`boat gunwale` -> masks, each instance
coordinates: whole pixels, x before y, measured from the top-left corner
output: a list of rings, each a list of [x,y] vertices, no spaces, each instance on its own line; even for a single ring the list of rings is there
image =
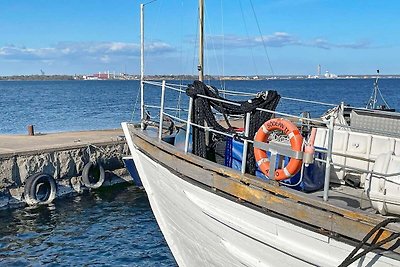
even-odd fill
[[[361,241],[368,232],[377,224],[387,218],[377,214],[373,214],[350,207],[342,208],[323,201],[311,195],[281,186],[275,181],[264,181],[259,178],[247,174],[243,175],[227,167],[214,163],[192,154],[186,154],[173,146],[156,138],[151,137],[139,128],[135,128],[131,131],[132,127],[128,127],[129,131],[135,135],[131,137],[135,144],[141,151],[164,166],[173,171],[180,174],[179,177],[185,176],[194,181],[210,188],[215,192],[219,191],[268,211],[313,228],[315,232],[332,237],[338,238],[338,235],[351,242]],[[183,172],[191,172],[183,167],[188,164],[195,166],[210,174],[191,177]],[[378,240],[381,240],[400,230],[400,225],[391,225],[384,228]],[[400,254],[400,248],[396,248],[395,252]],[[393,243],[383,246],[388,249]],[[180,159],[179,163],[172,159]],[[281,205],[289,209],[282,209]],[[157,154],[161,151],[165,154]]]

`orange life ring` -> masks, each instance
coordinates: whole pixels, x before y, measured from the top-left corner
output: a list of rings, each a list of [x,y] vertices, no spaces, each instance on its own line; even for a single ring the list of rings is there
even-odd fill
[[[271,132],[275,130],[279,130],[289,137],[292,150],[300,152],[302,150],[303,138],[300,133],[297,127],[291,122],[282,118],[276,118],[267,121],[260,127],[256,134],[254,138],[255,141],[263,142],[267,142],[268,137]],[[301,169],[302,161],[303,160],[299,159],[291,158],[287,166],[281,169],[277,169],[275,172],[274,180],[283,180],[292,177]],[[270,163],[266,151],[259,148],[254,148],[254,153],[256,161],[261,171],[269,178]]]

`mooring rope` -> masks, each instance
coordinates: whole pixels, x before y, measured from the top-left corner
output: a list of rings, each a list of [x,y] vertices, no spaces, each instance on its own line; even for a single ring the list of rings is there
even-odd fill
[[[363,246],[367,244],[367,242],[370,238],[384,227],[391,223],[400,223],[400,218],[389,218],[379,223],[373,228],[368,233],[363,239],[346,258],[338,267],[343,267],[348,266],[360,258],[371,252],[392,241],[398,238],[397,242],[388,250],[392,250],[400,245],[399,242],[400,233],[393,233],[388,237],[378,242],[377,241],[380,235],[379,232],[372,241],[370,246],[361,252],[356,254]]]

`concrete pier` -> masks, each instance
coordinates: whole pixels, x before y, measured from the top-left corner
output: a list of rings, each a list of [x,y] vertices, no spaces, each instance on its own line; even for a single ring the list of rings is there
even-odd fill
[[[114,130],[86,131],[41,134],[32,136],[24,135],[0,135],[0,208],[18,205],[24,205],[24,188],[26,179],[34,174],[43,172],[50,175],[56,180],[57,188],[57,197],[68,194],[81,193],[85,188],[82,183],[81,177],[84,166],[89,162],[95,160],[101,163],[105,170],[105,180],[103,184],[105,186],[120,182],[131,181],[130,177],[126,170],[121,157],[128,154],[128,149],[121,129]]]

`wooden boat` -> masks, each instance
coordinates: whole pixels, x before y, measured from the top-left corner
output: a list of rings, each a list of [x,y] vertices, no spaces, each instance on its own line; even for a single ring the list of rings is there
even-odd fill
[[[253,106],[220,97],[214,89],[202,83],[202,60],[200,55],[199,80],[186,90],[171,84],[145,81],[141,81],[143,95],[145,85],[160,86],[161,94],[158,122],[149,123],[144,116],[146,105],[142,99],[142,120],[140,124],[122,123],[127,142],[156,219],[179,266],[400,266],[399,230],[400,199],[400,157],[399,114],[361,109],[347,109],[352,115],[347,123],[343,114],[344,106],[338,106],[321,119],[314,119],[275,112],[273,103],[268,110],[263,104],[273,92],[251,96]],[[164,101],[168,90],[187,92],[190,97],[186,120],[168,113]],[[202,144],[210,145],[216,136],[223,137],[222,143],[225,147],[225,158],[233,158],[232,147],[239,144],[241,156],[239,167],[233,168],[217,157],[217,148],[207,151]],[[223,111],[221,117],[231,128],[217,127],[201,113],[207,108],[203,103],[208,103],[209,110],[214,114]],[[300,176],[292,184],[286,180],[277,179],[276,172],[280,171],[290,177],[295,175],[286,169],[291,163]],[[249,163],[257,164],[252,157],[253,149],[265,152],[260,154],[263,158],[257,162],[262,172],[252,170],[249,175]],[[181,123],[178,133],[165,130],[165,118]],[[304,183],[306,168],[314,177],[311,181],[316,187],[308,191]],[[243,129],[234,129],[229,119],[243,112],[237,123],[243,123]],[[268,117],[267,121],[259,123],[252,114],[258,113]],[[300,148],[292,142],[293,136],[305,139]],[[315,150],[307,151],[311,144],[311,135],[315,135]],[[373,128],[376,122],[386,124],[386,128]],[[251,127],[257,127],[256,139],[251,133]],[[290,130],[284,130],[286,125],[295,125]],[[239,111],[230,113],[236,105]],[[284,157],[290,157],[289,163],[285,163]],[[320,102],[303,101],[312,105]],[[275,126],[282,121],[285,126]],[[200,7],[200,21],[203,15]],[[299,190],[293,189],[302,184]]]

